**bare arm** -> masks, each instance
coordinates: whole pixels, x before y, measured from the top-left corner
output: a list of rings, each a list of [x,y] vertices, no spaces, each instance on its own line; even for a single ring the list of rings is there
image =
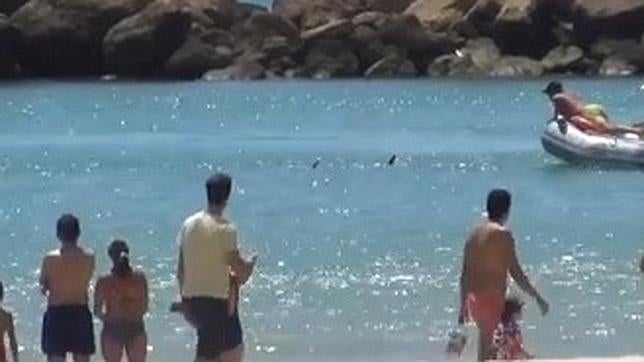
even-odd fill
[[[464,247],[462,269],[460,279],[460,302],[458,322],[460,324],[464,323],[465,313],[465,305],[466,297],[469,291],[467,283],[467,274],[469,254],[469,240]]]
[[[256,261],[256,257],[249,261],[243,259],[240,254],[238,248],[229,252],[228,253],[228,263],[236,277],[240,285],[245,283],[249,279],[253,272]]]
[[[9,316],[9,324],[7,332],[8,334],[10,346],[14,362],[18,362],[19,360],[18,347],[17,340],[15,332],[15,327],[14,323],[13,316]]]
[[[94,291],[94,298],[93,313],[98,319],[103,320],[104,316],[104,309],[103,311],[104,303],[104,278],[99,278],[96,284]]]
[[[537,298],[539,295],[535,288],[534,288],[525,274],[519,262],[518,257],[516,250],[516,245],[514,240],[512,236],[509,232],[504,232],[508,247],[509,257],[510,257],[509,264],[509,270],[510,274],[515,281],[522,290],[533,298]]]
[[[506,240],[508,244],[510,261],[509,268],[510,274],[515,281],[522,290],[537,301],[541,310],[544,315],[548,312],[549,307],[547,303],[533,286],[525,274],[519,262],[516,248],[516,244],[510,232],[504,232],[506,236]]]
[[[47,295],[49,288],[47,278],[48,258],[47,256],[43,259],[40,271],[39,279],[39,283],[41,292],[43,295]]]
[[[147,280],[146,276],[142,273],[141,272],[142,283],[143,293],[141,307],[141,316],[143,316],[148,312],[149,308],[149,292]]]

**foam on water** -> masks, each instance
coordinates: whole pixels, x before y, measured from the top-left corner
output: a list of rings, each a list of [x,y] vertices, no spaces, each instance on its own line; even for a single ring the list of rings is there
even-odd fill
[[[150,278],[152,300],[149,321],[152,361],[179,361],[192,354],[193,333],[180,318],[166,312],[177,292],[174,277],[176,254],[175,236],[184,217],[202,205],[202,182],[213,170],[228,170],[237,178],[231,212],[241,231],[243,247],[259,251],[261,264],[251,284],[244,290],[242,307],[250,359],[258,361],[339,360],[419,360],[442,354],[448,331],[454,327],[461,251],[468,227],[481,215],[484,195],[493,186],[511,187],[516,200],[512,222],[527,270],[552,303],[551,315],[543,320],[529,303],[524,329],[528,343],[543,357],[606,356],[644,354],[642,339],[644,327],[642,276],[636,273],[635,261],[643,250],[641,214],[644,203],[643,173],[636,171],[579,168],[561,164],[542,152],[537,136],[550,111],[537,82],[420,82],[237,83],[233,84],[177,83],[19,83],[0,86],[0,196],[0,230],[3,234],[0,278],[7,284],[7,304],[16,311],[20,338],[27,360],[36,359],[43,299],[38,293],[36,278],[41,254],[55,245],[53,227],[59,213],[70,210],[81,216],[85,243],[98,251],[100,272],[108,271],[105,248],[112,236],[130,239],[134,258]],[[637,80],[574,83],[575,87],[610,109],[615,119],[635,119],[644,113],[643,93]],[[393,165],[386,164],[393,153],[399,156]]]

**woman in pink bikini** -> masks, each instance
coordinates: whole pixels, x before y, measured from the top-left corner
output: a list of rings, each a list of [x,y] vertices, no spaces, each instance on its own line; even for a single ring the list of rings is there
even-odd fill
[[[95,303],[94,308],[95,315],[103,321],[103,329],[101,335],[101,346],[103,356],[106,362],[121,362],[124,351],[129,362],[145,362],[147,353],[147,336],[143,319],[148,310],[148,289],[145,275],[141,272],[133,270],[129,262],[129,249],[126,242],[119,240],[114,240],[107,251],[114,265],[110,273],[100,278],[97,282],[94,299]]]

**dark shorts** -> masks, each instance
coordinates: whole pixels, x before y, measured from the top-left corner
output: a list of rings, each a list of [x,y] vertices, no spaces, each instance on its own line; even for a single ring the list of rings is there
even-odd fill
[[[228,316],[228,301],[224,299],[219,299],[203,297],[197,297],[195,298],[188,298],[183,300],[186,309],[187,317],[197,330],[197,357],[209,359],[217,358],[221,353],[235,348],[243,342],[243,334],[238,314],[236,313],[232,316]]]
[[[75,305],[71,306],[49,306],[46,311],[43,320],[41,343],[42,351],[47,355],[64,356],[68,353],[84,355],[91,355],[95,353],[95,343],[92,316],[87,306],[83,305]]]

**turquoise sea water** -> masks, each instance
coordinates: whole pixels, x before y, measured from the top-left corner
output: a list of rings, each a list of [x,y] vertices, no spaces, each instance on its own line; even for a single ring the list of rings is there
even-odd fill
[[[523,262],[533,280],[551,302],[551,314],[543,319],[529,302],[524,329],[527,342],[541,357],[610,356],[644,353],[644,281],[634,265],[644,250],[644,175],[641,171],[582,168],[562,164],[542,151],[538,136],[550,109],[539,91],[544,82],[438,81],[379,82],[142,83],[30,82],[0,84],[0,236],[0,277],[8,288],[5,304],[16,312],[24,361],[38,360],[40,320],[45,302],[38,292],[36,275],[42,253],[56,246],[53,224],[61,212],[72,211],[81,217],[84,243],[98,252],[100,273],[108,270],[105,247],[113,235],[130,239],[134,261],[147,272],[151,285],[151,310],[148,320],[152,361],[188,361],[192,355],[193,333],[178,316],[165,312],[177,293],[174,275],[176,260],[175,236],[184,217],[203,206],[203,180],[218,168],[234,174],[236,186],[230,213],[240,229],[243,249],[259,252],[261,266],[244,292],[243,313],[249,361],[363,360],[368,361],[441,360],[447,332],[454,326],[461,251],[468,229],[481,215],[485,194],[491,187],[506,186],[516,195],[512,221]],[[617,120],[644,117],[644,79],[612,81],[571,81],[571,85],[590,100],[603,102]],[[391,168],[385,164],[393,153],[399,159]]]

